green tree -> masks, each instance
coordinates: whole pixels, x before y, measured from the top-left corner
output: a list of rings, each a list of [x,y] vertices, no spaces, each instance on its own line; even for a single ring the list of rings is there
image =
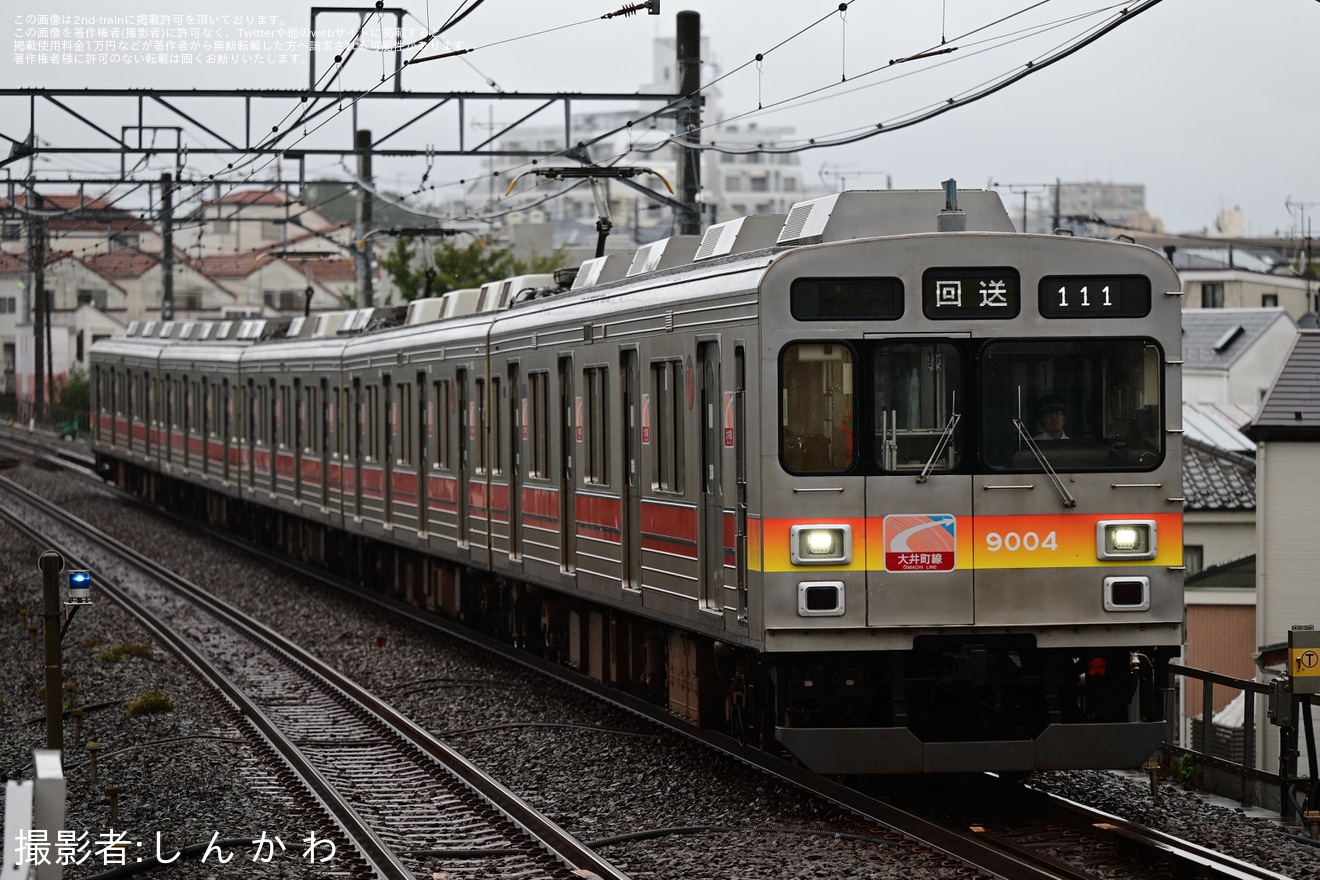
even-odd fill
[[[509,248],[490,248],[478,239],[466,245],[445,242],[433,250],[432,263],[435,273],[431,294],[436,295],[450,290],[477,287],[486,282],[523,274],[550,272],[566,263],[568,254],[561,248],[548,255],[536,255],[525,261],[516,257]],[[406,303],[420,298],[425,294],[427,268],[424,262],[416,259],[411,237],[398,237],[387,255],[380,259],[379,264],[390,276]]]
[[[70,413],[80,415],[83,419],[85,425],[90,411],[91,393],[91,386],[88,373],[75,363],[70,369],[67,382],[63,384],[58,393],[58,403]]]

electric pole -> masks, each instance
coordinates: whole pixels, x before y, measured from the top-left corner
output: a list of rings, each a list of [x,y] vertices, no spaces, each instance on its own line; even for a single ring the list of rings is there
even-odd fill
[[[357,175],[359,182],[358,220],[356,235],[359,245],[355,256],[357,272],[358,306],[364,308],[373,306],[373,290],[370,241],[365,241],[373,222],[373,194],[370,190],[372,183],[372,143],[370,130],[357,130],[355,145],[358,157]]]
[[[46,234],[44,219],[41,215],[42,198],[35,188],[29,188],[29,255],[33,284],[34,417],[38,420],[44,420],[46,413],[46,325],[49,319],[45,290]]]
[[[175,306],[173,284],[173,262],[172,258],[173,242],[172,191],[172,177],[167,171],[161,174],[162,191],[161,196],[162,253],[162,286],[161,317],[162,321],[170,321],[174,319]]]
[[[676,115],[676,133],[684,140],[698,138],[701,125],[700,64],[700,15],[693,11],[684,11],[677,14],[676,54],[678,86],[678,107]],[[676,173],[677,197],[682,207],[674,209],[678,234],[694,235],[701,233],[701,214],[697,199],[701,189],[700,163],[701,151],[681,144],[677,149]]]

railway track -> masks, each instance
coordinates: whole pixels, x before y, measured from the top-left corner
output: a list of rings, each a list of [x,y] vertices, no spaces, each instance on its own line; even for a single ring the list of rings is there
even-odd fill
[[[894,803],[916,803],[922,799],[874,795],[811,774],[797,766],[749,748],[722,734],[696,730],[672,718],[663,709],[609,690],[568,668],[519,652],[418,609],[252,547],[243,544],[244,552],[254,553],[416,621],[482,647],[603,698],[722,751],[882,826],[886,834],[898,834],[914,846],[929,847],[933,857],[958,863],[974,875],[1014,878],[1045,877],[1078,880],[1101,878],[1285,878],[1278,874],[1077,804],[1001,784],[990,778],[964,779],[947,788],[950,798],[973,808],[946,812],[898,807]],[[238,544],[230,535],[212,535]]]
[[[0,478],[9,500],[0,513],[9,524],[42,546],[55,546],[70,566],[94,571],[98,588],[130,611],[156,638],[186,659],[209,686],[221,694],[259,749],[273,753],[296,779],[304,800],[325,815],[325,827],[316,831],[334,844],[336,866],[354,876],[402,880],[431,875],[430,861],[481,856],[480,872],[551,878],[572,877],[623,878],[627,877],[538,811],[382,701],[265,626],[9,480]]]

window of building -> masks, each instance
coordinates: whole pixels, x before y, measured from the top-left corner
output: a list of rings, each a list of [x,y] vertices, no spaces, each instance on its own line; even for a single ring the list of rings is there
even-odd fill
[[[175,290],[174,295],[175,308],[178,310],[189,310],[196,311],[202,309],[202,293],[200,289],[193,288],[182,290]]]
[[[729,192],[739,192],[742,188],[742,181],[740,177],[730,175],[725,181],[725,190]]]
[[[1202,295],[1201,304],[1202,308],[1224,308],[1224,286],[1222,282],[1204,282],[1201,286],[1201,291]]]
[[[1203,545],[1184,545],[1183,559],[1186,570],[1185,574],[1189,576],[1198,573],[1204,569],[1204,549]]]
[[[90,305],[97,309],[102,310],[106,309],[107,295],[106,289],[99,289],[79,288],[77,294],[77,306],[81,307],[85,305]]]
[[[265,240],[277,240],[282,238],[283,230],[283,223],[273,220],[262,220],[260,228],[261,238]]]
[[[765,175],[758,175],[750,178],[750,189],[754,192],[769,192],[769,178]]]
[[[1278,306],[1278,294],[1262,294],[1261,306],[1267,308]]]
[[[281,311],[296,311],[302,308],[303,290],[265,290],[263,294],[264,303],[267,307]]]
[[[17,302],[15,297],[0,297],[0,314],[15,314]]]
[[[213,234],[218,234],[222,235],[230,233],[232,228],[232,220],[228,219],[216,219],[209,222]]]

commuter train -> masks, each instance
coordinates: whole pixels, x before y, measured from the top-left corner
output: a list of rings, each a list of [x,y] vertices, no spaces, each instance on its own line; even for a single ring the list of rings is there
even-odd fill
[[[749,216],[586,262],[575,273],[507,279],[394,308],[320,313],[299,319],[140,323],[92,349],[94,447],[107,480],[174,509],[227,526],[567,663],[600,682],[646,696],[700,727],[721,729],[828,775],[1136,767],[1160,745],[1170,702],[1169,662],[1183,644],[1180,281],[1162,255],[1131,243],[1016,232],[994,192],[945,190],[845,192],[797,204],[787,215]]]

